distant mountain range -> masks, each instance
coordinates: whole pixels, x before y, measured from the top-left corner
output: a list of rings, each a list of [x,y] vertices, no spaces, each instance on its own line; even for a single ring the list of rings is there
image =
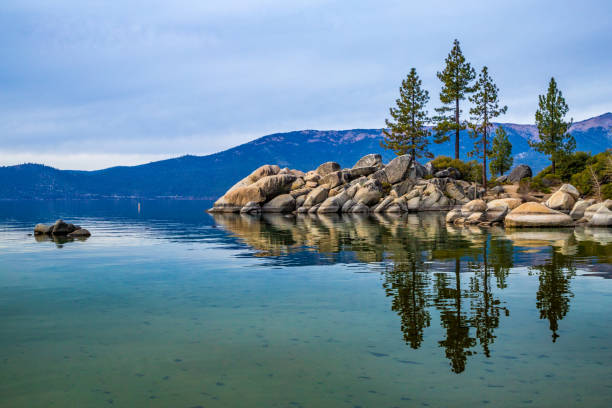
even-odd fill
[[[395,155],[381,148],[382,129],[354,129],[339,131],[327,131],[307,130],[268,135],[239,146],[215,154],[204,156],[186,156],[129,167],[115,167],[94,171],[60,170],[40,164],[25,164],[14,166],[0,167],[0,199],[24,199],[131,197],[151,198],[160,197],[170,197],[214,199],[220,196],[233,184],[259,166],[265,164],[276,164],[302,170],[314,169],[321,163],[332,160],[338,162],[344,167],[350,167],[361,157],[369,153],[380,153],[387,162]],[[576,123],[570,129],[577,142],[577,150],[597,153],[612,147],[612,112]],[[498,124],[505,128],[513,147],[514,165],[527,164],[536,172],[549,165],[547,158],[530,148],[527,141],[537,137],[537,129],[534,125]],[[431,145],[433,154],[453,156],[453,145],[447,143],[440,145]],[[467,152],[471,150],[472,142],[466,132],[462,132],[462,158],[467,160]]]

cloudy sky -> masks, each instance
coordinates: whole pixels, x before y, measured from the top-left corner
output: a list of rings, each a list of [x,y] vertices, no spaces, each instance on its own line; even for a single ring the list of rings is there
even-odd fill
[[[538,94],[544,92],[551,75],[555,76],[570,106],[570,115],[577,121],[612,110],[612,2],[608,1],[412,1],[191,0],[101,1],[89,0],[1,0],[0,7],[0,166],[35,161],[66,169],[95,169],[120,164],[136,164],[184,154],[210,154],[273,132],[307,129],[375,128],[383,126],[388,107],[395,101],[399,83],[414,65],[431,95],[430,111],[438,104],[439,82],[434,74],[441,68],[454,38],[460,39],[465,56],[477,69],[486,64],[500,89],[502,101],[510,107],[504,122],[532,123]]]

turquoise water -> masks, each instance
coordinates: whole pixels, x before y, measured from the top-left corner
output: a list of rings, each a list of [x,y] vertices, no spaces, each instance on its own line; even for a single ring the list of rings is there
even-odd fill
[[[211,204],[199,201],[144,201],[139,209],[136,201],[79,201],[71,202],[0,202],[0,407],[253,407],[574,406],[605,407],[612,406],[612,230],[584,229],[514,231],[448,228],[439,214],[392,217],[287,217],[209,216],[202,211]],[[84,241],[53,242],[28,235],[36,222],[50,222],[60,217],[90,229],[94,236]]]

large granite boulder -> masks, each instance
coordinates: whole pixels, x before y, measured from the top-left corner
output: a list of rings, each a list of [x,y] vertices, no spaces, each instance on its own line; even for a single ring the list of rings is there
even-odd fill
[[[368,154],[357,161],[353,167],[353,169],[355,169],[365,167],[374,167],[379,168],[382,164],[382,158],[380,154]]]
[[[580,196],[579,192],[573,185],[569,184],[564,184],[557,190],[563,192],[564,192],[570,195],[571,195],[574,200],[578,200]]]
[[[595,203],[595,199],[590,199],[586,200],[580,200],[576,202],[569,215],[575,220],[581,219],[585,214],[586,209]]]
[[[340,211],[345,203],[349,200],[349,198],[345,191],[339,194],[332,197],[328,197],[319,207],[317,211],[319,213],[336,213]]]
[[[269,176],[279,174],[280,170],[279,166],[275,165],[263,165],[254,171],[247,177],[250,182],[253,183],[257,182],[261,178]]]
[[[522,204],[522,200],[517,198],[503,198],[497,199],[491,201],[487,203],[487,211],[492,210],[496,208],[501,208],[508,207],[510,211],[514,209]]]
[[[364,185],[360,187],[355,194],[353,200],[359,203],[361,203],[367,206],[371,206],[379,201],[383,194],[382,187],[381,183],[377,180],[373,179],[367,181]]]
[[[320,186],[313,189],[307,196],[303,206],[307,208],[310,208],[314,206],[323,202],[328,197],[329,189],[323,186]]]
[[[453,199],[460,203],[466,203],[469,201],[465,194],[462,186],[454,182],[450,182],[445,185],[445,190],[448,196]]]
[[[590,220],[599,209],[603,206],[604,206],[609,209],[612,209],[612,200],[608,199],[606,201],[594,204],[586,208],[584,212],[584,217],[588,220]]]
[[[319,184],[324,185],[331,189],[350,181],[350,177],[348,173],[343,171],[336,171],[327,174],[320,180]]]
[[[464,217],[466,217],[475,212],[480,212],[484,213],[487,209],[487,205],[484,201],[480,199],[476,199],[468,202],[461,207],[461,212]]]
[[[271,200],[263,205],[261,209],[262,212],[271,213],[284,213],[291,212],[295,210],[296,202],[295,198],[289,194],[282,194],[275,197]]]
[[[590,226],[603,227],[612,227],[612,211],[604,205],[599,207],[599,209],[595,212],[590,221],[588,225]]]
[[[385,166],[384,170],[387,177],[388,183],[394,184],[405,179],[410,171],[409,167],[411,163],[410,155],[404,155],[396,157],[392,160]]]
[[[389,182],[385,169],[380,169],[375,172],[368,177],[370,179],[376,180],[382,184],[389,184]]]
[[[330,173],[337,171],[341,169],[340,165],[336,162],[331,161],[322,164],[316,169],[316,173],[317,173],[322,177],[323,177]]]
[[[280,194],[289,192],[291,186],[296,179],[296,176],[289,174],[276,174],[278,175],[265,176],[254,183],[243,187],[239,187],[229,191],[220,199],[213,206],[222,210],[227,209],[231,211],[238,211],[249,202],[253,202],[262,203]]]
[[[573,207],[575,203],[574,197],[570,194],[562,190],[558,190],[553,194],[551,196],[545,203],[546,206],[552,209],[565,212],[569,212]]]
[[[354,179],[364,176],[369,176],[369,175],[374,173],[379,170],[379,168],[375,166],[365,166],[363,167],[359,167],[350,169],[345,172],[349,175],[349,176],[351,180]]]
[[[255,202],[250,202],[241,208],[240,213],[243,214],[257,214],[261,213],[261,207],[259,203]]]
[[[434,177],[439,178],[446,178],[459,179],[461,178],[461,174],[459,170],[455,168],[451,167],[439,171],[434,174]]]
[[[573,221],[570,216],[561,212],[551,209],[540,203],[532,202],[529,202],[522,204],[510,212],[505,218],[504,222],[506,227],[562,227],[573,226]]]
[[[462,213],[461,210],[457,209],[453,209],[446,214],[446,218],[445,218],[447,223],[454,223],[454,221],[462,217]]]
[[[514,183],[520,182],[523,178],[532,177],[532,172],[531,168],[527,165],[523,164],[516,166],[507,177],[507,181]]]

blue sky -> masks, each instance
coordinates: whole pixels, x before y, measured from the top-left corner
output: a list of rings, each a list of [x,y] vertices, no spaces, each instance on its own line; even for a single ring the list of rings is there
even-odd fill
[[[468,60],[479,70],[485,64],[500,88],[500,96],[509,109],[502,121],[532,124],[538,94],[544,92],[551,75],[555,76],[570,107],[570,115],[577,121],[612,110],[612,2],[606,1],[369,1],[271,0],[249,1],[95,1],[57,0],[51,1],[3,0],[0,4],[0,165],[37,161],[64,169],[96,169],[118,164],[137,164],[182,154],[210,154],[269,133],[302,129],[382,128],[389,107],[395,100],[401,80],[414,65],[431,95],[430,113],[438,103],[439,82],[434,74],[441,69],[454,37],[459,39]]]

